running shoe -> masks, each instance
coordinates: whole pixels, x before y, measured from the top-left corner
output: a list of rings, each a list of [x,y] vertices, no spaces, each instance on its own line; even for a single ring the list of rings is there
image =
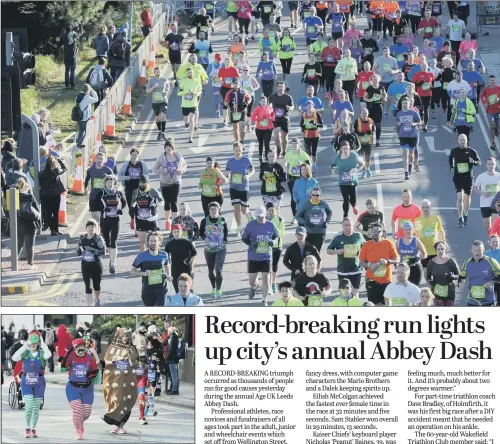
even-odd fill
[[[464,222],[462,217],[461,216],[458,220],[457,225],[458,227],[462,227],[464,226]]]
[[[38,436],[35,429],[31,429],[30,437],[33,438],[38,438]]]
[[[327,92],[325,92],[324,97],[324,99],[328,99],[329,97],[329,93]]]
[[[403,180],[409,180],[409,176],[408,172],[405,172],[405,179]]]
[[[76,440],[83,440],[83,433],[81,432],[77,432]]]
[[[415,165],[415,172],[420,172],[421,171],[418,165]]]
[[[157,141],[160,141],[161,139],[161,132],[159,132],[157,136]]]
[[[496,150],[496,146],[495,142],[492,142],[490,146],[491,151],[492,150]]]
[[[220,111],[218,108],[216,111],[216,117],[219,118],[221,117]]]
[[[188,143],[194,143],[192,138],[189,138]]]
[[[212,297],[216,298],[217,296],[217,291],[214,287],[212,290]]]
[[[448,121],[447,120],[446,125],[448,128],[452,126],[451,124],[452,123]]]
[[[291,225],[297,225],[297,222],[295,218],[296,217],[292,218],[291,223]]]
[[[267,298],[264,298],[261,303],[262,306],[267,306]]]
[[[139,421],[140,424],[143,425],[148,425],[148,423],[146,419],[144,418],[140,418]]]
[[[358,206],[353,205],[352,207],[354,215],[358,215],[359,211],[357,207]]]
[[[367,175],[366,171],[363,171],[360,176],[361,179],[365,179]]]
[[[30,438],[31,429],[30,428],[26,428],[25,433],[25,438]]]
[[[253,35],[249,38],[253,41],[255,41],[255,36]]]
[[[167,220],[165,224],[165,230],[167,231],[171,231],[171,226],[170,221]]]
[[[254,287],[256,288],[250,287],[249,289],[248,296],[249,294],[249,299],[253,299],[255,297],[258,286]]]
[[[216,293],[217,297],[222,297],[222,292],[219,288],[219,290],[216,290]]]
[[[154,417],[158,416],[158,412],[155,410],[153,414],[153,418]]]
[[[272,284],[272,292],[273,294],[277,292],[278,290],[278,288],[277,284]]]
[[[240,227],[237,227],[236,230],[236,235],[237,237],[241,237],[242,232]]]
[[[112,274],[115,274],[115,265],[110,264],[109,268],[109,272]]]
[[[247,215],[247,221],[250,222],[253,220],[253,216],[249,213]]]
[[[380,147],[380,141],[377,140],[376,143],[376,147]]]
[[[226,128],[230,128],[230,124],[228,122],[224,122],[224,127]]]
[[[131,230],[135,230],[135,218],[132,218],[130,222],[130,226]]]
[[[366,176],[367,178],[371,178],[372,177],[372,173],[370,169],[366,170]]]
[[[428,129],[427,125],[424,125],[423,127],[423,131],[426,132],[428,131]]]
[[[464,215],[463,218],[463,225],[466,226],[468,221],[468,215]]]
[[[94,305],[95,307],[99,307],[101,306],[100,299],[96,299]]]

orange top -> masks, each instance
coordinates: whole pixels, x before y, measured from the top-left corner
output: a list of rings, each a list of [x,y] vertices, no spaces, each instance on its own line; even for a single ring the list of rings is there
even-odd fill
[[[323,10],[328,8],[328,2],[326,1],[317,1],[315,7],[319,10]]]
[[[242,51],[244,50],[243,44],[241,42],[237,44],[233,43],[230,46],[230,53],[234,56],[238,54]]]
[[[394,245],[389,239],[383,239],[378,243],[376,243],[372,240],[368,241],[362,245],[359,257],[361,261],[375,263],[382,259],[391,260],[397,260],[399,257]],[[372,271],[369,267],[366,270],[366,277],[371,280],[381,283],[390,283],[392,280],[392,264],[387,264],[385,265],[381,265]]]
[[[416,219],[422,215],[422,211],[418,205],[412,203],[412,204],[406,207],[401,204],[394,208],[392,216],[392,222],[398,221],[398,227],[397,238],[402,237],[404,233],[402,227],[405,222],[409,221],[414,224]]]
[[[372,18],[383,17],[385,8],[385,3],[382,1],[372,1],[370,4],[370,10],[372,13]]]
[[[345,13],[349,12],[350,10],[350,6],[351,6],[353,2],[350,0],[336,0],[336,2],[335,2],[339,7],[339,11]]]
[[[384,7],[385,13],[385,17],[389,20],[394,20],[396,17],[396,12],[400,9],[399,4],[395,1],[391,2],[389,2],[385,3]]]

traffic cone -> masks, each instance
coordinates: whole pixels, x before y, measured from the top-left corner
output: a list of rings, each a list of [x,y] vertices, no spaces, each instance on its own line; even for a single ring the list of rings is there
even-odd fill
[[[147,82],[147,75],[146,62],[143,58],[143,60],[141,68],[140,75],[137,81],[139,85],[144,86],[146,86]]]
[[[99,149],[102,145],[101,134],[102,133],[98,132],[96,139],[91,156],[91,164],[93,164],[96,160],[96,156],[99,151]]]
[[[61,197],[59,210],[58,215],[58,225],[61,226],[66,227],[68,226],[67,217],[66,195],[66,192],[62,193],[61,192]]]
[[[153,75],[153,72],[156,65],[155,62],[155,48],[154,44],[153,44],[150,51],[148,64],[147,67],[148,75],[149,77]]]
[[[109,137],[116,137],[115,132],[115,107],[116,106],[112,105],[111,110],[104,135],[104,136]]]
[[[129,116],[133,115],[132,111],[131,98],[131,87],[132,86],[128,85],[124,103],[122,106],[121,110],[121,114]]]
[[[83,157],[81,152],[78,152],[76,155],[77,166],[76,167],[75,174],[71,191],[71,194],[78,195],[84,195],[83,168]]]

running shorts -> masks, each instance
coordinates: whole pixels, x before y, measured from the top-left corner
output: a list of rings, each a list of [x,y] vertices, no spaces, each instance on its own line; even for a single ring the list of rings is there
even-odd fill
[[[249,191],[244,191],[232,189],[230,189],[230,195],[231,203],[232,205],[239,204],[244,207],[249,207],[249,202],[250,196]]]
[[[400,137],[400,144],[401,148],[407,148],[405,149],[415,148],[417,144],[418,138],[414,138]]]
[[[158,228],[155,221],[147,221],[136,218],[136,230],[141,232],[156,231],[158,230]]]
[[[179,65],[182,63],[181,58],[181,51],[175,50],[169,50],[169,60],[171,64],[175,64]]]
[[[256,273],[260,272],[267,273],[271,271],[271,261],[269,260],[259,261],[249,260],[248,263],[248,273]]]
[[[481,207],[480,209],[482,217],[484,218],[488,218],[492,216],[493,214],[497,214],[497,211],[490,207]]]
[[[462,175],[455,175],[453,178],[453,184],[454,182],[456,192],[458,193],[462,191],[466,194],[470,196],[473,185],[473,177],[470,175],[466,175],[460,174]]]
[[[152,109],[154,113],[155,116],[157,116],[161,113],[166,114],[167,106],[169,105],[165,102],[161,102],[163,103],[152,103]]]
[[[497,124],[497,126],[500,122],[500,113],[487,113],[487,119],[490,124]]]
[[[289,120],[287,119],[276,119],[274,122],[274,128],[279,128],[284,132],[288,134],[289,132]]]
[[[196,112],[196,108],[194,107],[190,107],[188,108],[182,107],[182,113],[185,118],[191,114],[195,114]]]
[[[341,39],[343,37],[343,33],[341,32],[334,32],[336,33],[332,33],[332,37],[334,40]]]

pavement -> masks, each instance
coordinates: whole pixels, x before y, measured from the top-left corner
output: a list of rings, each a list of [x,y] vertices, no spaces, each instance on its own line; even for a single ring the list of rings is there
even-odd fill
[[[387,220],[391,219],[392,209],[400,203],[401,189],[408,187],[412,190],[416,204],[424,198],[431,199],[435,213],[442,218],[451,254],[460,264],[470,256],[470,244],[477,239],[488,241],[479,210],[479,198],[473,195],[468,225],[464,228],[457,228],[456,196],[448,166],[448,151],[457,146],[456,137],[446,126],[445,116],[437,111],[435,119],[430,120],[429,131],[421,134],[420,157],[421,172],[412,175],[410,181],[404,181],[401,154],[392,117],[383,120],[381,147],[373,149],[372,169],[376,172],[371,179],[362,180],[358,188],[358,207],[363,210],[366,198],[376,198]],[[232,131],[224,128],[222,119],[216,118],[209,84],[200,104],[200,127],[194,144],[189,144],[182,120],[179,98],[174,94],[169,99],[167,133],[175,138],[177,150],[185,157],[188,167],[183,182],[180,202],[190,203],[193,217],[200,221],[203,216],[198,187],[199,174],[208,154],[213,155],[223,168],[231,153]],[[203,299],[205,305],[230,306],[259,306],[261,302],[260,291],[255,299],[249,301],[246,267],[246,245],[231,235],[224,267],[223,298],[213,299],[209,293],[210,285],[200,243],[197,243],[200,259],[196,260],[194,289]],[[4,305],[84,305],[83,284],[79,273],[80,263],[74,252],[75,240],[71,239],[51,278],[39,290],[28,297],[3,296]],[[112,276],[107,273],[108,259],[104,259],[105,275],[102,283],[101,302],[103,306],[141,306],[141,279],[130,277],[131,264],[138,253],[138,241],[130,229],[128,216],[123,216],[120,238],[116,274]],[[322,198],[328,202],[334,214],[327,231],[327,242],[341,229],[342,201],[336,178],[330,175],[332,126],[329,113],[325,111],[325,122],[319,147],[317,178],[322,188]],[[128,141],[117,158],[119,162],[126,159],[125,154],[132,147],[138,148],[144,161],[151,165],[163,149],[163,144],[156,141],[156,129],[151,111],[150,98],[146,97]],[[302,30],[296,29],[291,32],[298,44],[288,85],[295,102],[303,95],[304,88],[299,75],[308,57]],[[499,72],[500,60],[495,44],[500,36],[500,29],[489,28],[490,35],[479,39],[480,54],[490,73]],[[483,161],[490,156],[487,122],[482,114],[478,114],[469,144],[478,151]],[[291,226],[290,194],[286,192],[281,212],[286,222],[285,248],[294,241],[295,227]],[[336,259],[323,253],[323,271],[336,287]],[[257,173],[250,182],[250,205],[252,209],[262,204]],[[229,45],[226,33],[216,32],[211,41],[215,52],[225,53]],[[254,73],[259,60],[258,41],[250,41],[248,49],[250,64]],[[226,188],[222,212],[232,230],[236,227]],[[256,142],[254,134],[247,134],[247,156],[257,163]],[[299,135],[299,115],[295,110],[292,114],[291,135]],[[289,271],[280,266],[278,281],[289,278]],[[359,30],[366,28],[366,18],[360,17],[357,21]],[[464,295],[460,290],[456,304],[463,305]],[[151,175],[152,185],[158,187],[158,176]],[[282,23],[284,27],[290,25],[285,11]],[[162,214],[157,224],[164,228],[165,220]],[[476,176],[486,169],[482,166],[475,169]],[[324,299],[328,305],[334,296]],[[84,232],[83,223],[76,230]],[[359,112],[359,101],[353,105]]]
[[[101,418],[106,411],[101,390],[95,390],[93,409],[90,417],[85,423],[84,441],[95,443],[155,443],[188,444],[195,442],[195,415],[194,408],[186,408],[167,404],[163,402],[166,396],[155,398],[158,417],[147,416],[148,425],[141,425],[138,421],[139,414],[137,404],[133,409],[131,418],[125,427],[127,434],[118,436],[111,434],[112,427],[106,424]],[[39,437],[36,441],[41,444],[58,443],[76,442],[76,434],[72,421],[72,413],[65,392],[65,385],[55,384],[48,374],[44,403],[36,429]],[[12,377],[6,377],[2,390],[2,442],[7,444],[20,442],[24,437],[25,419],[23,411],[9,408],[8,394]],[[66,381],[68,375],[64,374]]]

